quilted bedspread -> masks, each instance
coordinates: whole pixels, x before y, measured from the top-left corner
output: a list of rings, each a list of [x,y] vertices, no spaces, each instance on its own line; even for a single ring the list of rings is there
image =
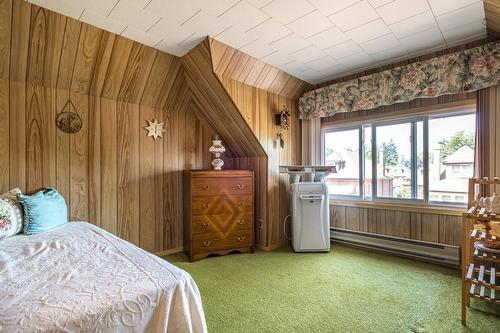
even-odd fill
[[[193,332],[207,332],[199,290],[189,274],[162,259],[143,250],[93,225],[83,222],[71,222],[61,227],[32,236],[18,235],[0,241],[0,332]]]

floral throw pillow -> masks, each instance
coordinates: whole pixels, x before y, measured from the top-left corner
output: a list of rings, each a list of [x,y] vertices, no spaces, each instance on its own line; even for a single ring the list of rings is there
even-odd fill
[[[17,199],[17,195],[22,193],[19,189],[14,189],[4,194],[0,195],[0,240],[4,238],[12,236],[17,234],[22,231],[23,225],[23,220],[22,209]]]

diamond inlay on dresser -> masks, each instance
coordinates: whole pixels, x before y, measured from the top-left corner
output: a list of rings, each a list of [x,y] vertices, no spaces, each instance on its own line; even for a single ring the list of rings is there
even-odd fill
[[[199,260],[211,254],[227,254],[233,251],[248,252],[253,252],[254,226],[254,177],[252,171],[238,170],[215,171],[211,170],[202,170],[198,171],[186,171],[184,184],[185,188],[184,248],[191,261]]]

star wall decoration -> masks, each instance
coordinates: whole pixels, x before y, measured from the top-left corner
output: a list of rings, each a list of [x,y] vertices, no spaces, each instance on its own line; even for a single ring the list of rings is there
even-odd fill
[[[163,122],[159,122],[155,119],[152,121],[147,121],[149,125],[144,127],[148,132],[147,136],[149,137],[151,136],[155,141],[158,137],[163,138],[163,133],[167,131],[163,128],[164,124]]]

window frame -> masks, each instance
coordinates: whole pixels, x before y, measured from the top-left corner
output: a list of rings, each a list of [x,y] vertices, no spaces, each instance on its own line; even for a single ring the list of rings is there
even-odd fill
[[[326,134],[331,133],[358,130],[358,141],[361,146],[364,138],[363,133],[363,124],[353,125],[344,126],[340,128],[330,128],[321,130],[321,157],[322,165],[325,165],[325,138]],[[359,170],[358,177],[359,195],[354,195],[330,194],[337,199],[351,200],[354,199],[363,200],[364,190],[361,188],[364,184],[363,180],[364,178],[364,149],[359,149]]]
[[[429,120],[436,119],[475,114],[475,108],[472,104],[454,109],[440,110],[436,112],[413,115],[404,115],[388,119],[379,118],[356,121],[350,124],[329,124],[325,127],[322,126],[320,133],[321,137],[321,164],[325,163],[325,133],[338,132],[355,129],[359,130],[359,195],[346,195],[330,194],[330,198],[336,200],[356,200],[387,204],[424,205],[433,206],[462,207],[466,206],[466,203],[447,201],[430,200],[429,172]],[[383,126],[401,124],[404,123],[410,123],[411,129],[411,186],[412,198],[395,198],[378,196],[377,189],[377,163],[374,159],[377,155],[377,146],[376,129]],[[371,188],[372,196],[365,196],[365,187],[366,181],[365,176],[365,128],[371,128],[372,173]],[[422,121],[422,130],[423,140],[422,144],[423,156],[422,174],[423,180],[423,198],[418,199],[418,169],[417,165],[418,153],[418,139],[417,123]]]

